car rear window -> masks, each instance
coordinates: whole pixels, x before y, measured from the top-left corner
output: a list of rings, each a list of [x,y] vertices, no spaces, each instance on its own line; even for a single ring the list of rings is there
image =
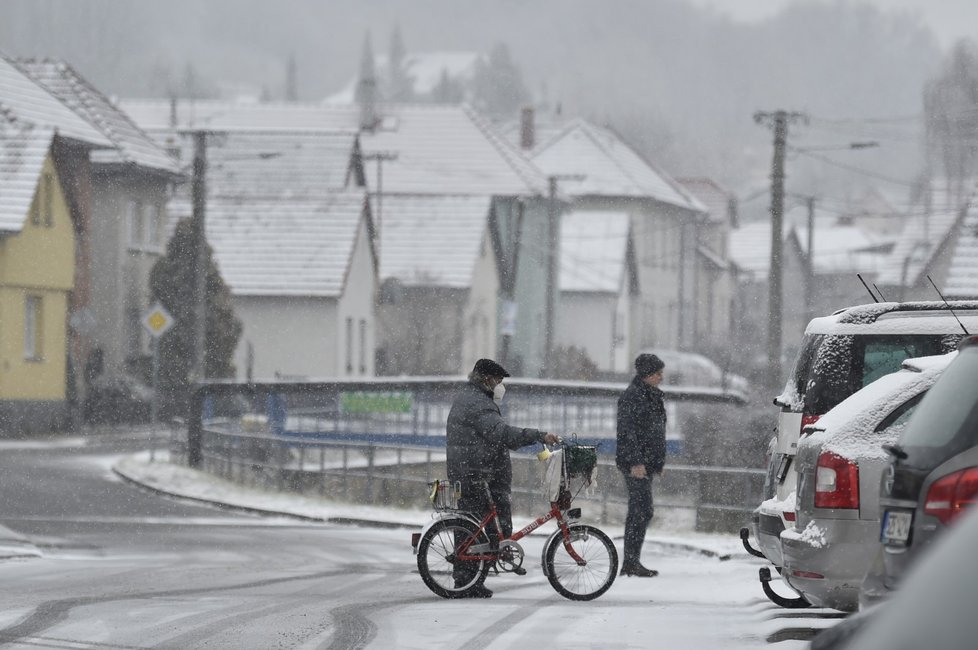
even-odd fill
[[[899,370],[903,361],[910,358],[940,354],[948,351],[944,335],[834,335],[826,336],[818,350],[811,371],[805,396],[805,412],[814,415],[822,415],[857,391],[883,376]]]
[[[947,456],[953,455],[959,451],[978,444],[978,346],[966,349],[953,361],[916,410],[901,438],[900,445],[906,448],[930,448],[947,447]]]

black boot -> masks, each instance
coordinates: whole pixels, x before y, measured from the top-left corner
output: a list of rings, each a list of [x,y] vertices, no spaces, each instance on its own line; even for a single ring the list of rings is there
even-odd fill
[[[460,598],[491,598],[493,594],[492,590],[489,589],[483,585],[478,585],[459,595]]]
[[[658,571],[653,569],[649,569],[645,567],[638,562],[623,564],[620,573],[623,576],[648,577],[655,577],[658,575]]]

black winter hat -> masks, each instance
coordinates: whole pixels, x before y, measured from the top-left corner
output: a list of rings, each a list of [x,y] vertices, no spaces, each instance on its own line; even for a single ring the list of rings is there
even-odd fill
[[[657,355],[647,353],[643,353],[638,356],[635,361],[635,366],[636,372],[639,377],[644,378],[654,374],[666,367],[664,363]]]
[[[473,372],[486,377],[509,377],[510,375],[500,364],[490,359],[483,358],[478,360],[474,365]]]

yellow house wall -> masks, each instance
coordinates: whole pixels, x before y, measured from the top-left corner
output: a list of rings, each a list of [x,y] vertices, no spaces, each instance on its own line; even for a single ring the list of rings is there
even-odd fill
[[[0,400],[64,400],[66,385],[66,350],[68,295],[74,280],[74,259],[75,237],[68,206],[50,155],[45,163],[31,209],[20,233],[0,238]],[[41,298],[40,358],[25,359],[24,323],[26,299],[30,294]],[[51,174],[50,225],[45,220],[44,174]],[[34,224],[31,217],[37,209],[41,223]]]

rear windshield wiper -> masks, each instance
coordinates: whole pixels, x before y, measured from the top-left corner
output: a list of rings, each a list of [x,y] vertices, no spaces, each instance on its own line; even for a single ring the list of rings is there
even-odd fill
[[[908,456],[907,452],[902,449],[898,444],[883,444],[882,448],[895,458],[899,460],[905,460]]]

